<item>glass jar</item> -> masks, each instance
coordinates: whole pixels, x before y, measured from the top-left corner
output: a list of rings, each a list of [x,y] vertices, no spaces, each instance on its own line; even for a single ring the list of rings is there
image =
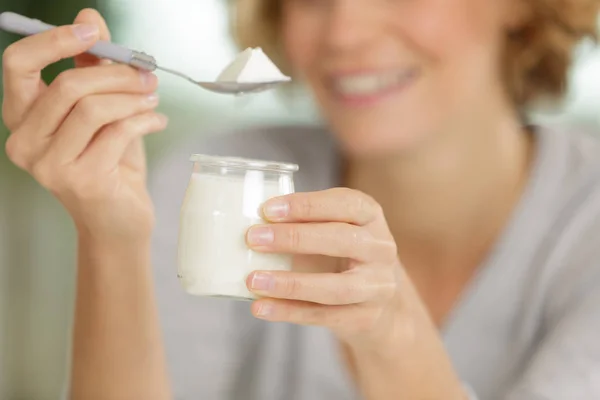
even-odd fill
[[[246,278],[253,270],[291,270],[291,255],[254,252],[249,249],[245,239],[248,228],[253,225],[266,223],[261,217],[260,207],[267,199],[295,192],[293,175],[298,169],[297,165],[266,161],[195,154],[189,159],[194,163],[192,175],[187,188],[180,215],[180,226],[178,246],[178,277],[185,291],[192,295],[230,298],[244,300],[250,300],[257,297],[246,288]]]

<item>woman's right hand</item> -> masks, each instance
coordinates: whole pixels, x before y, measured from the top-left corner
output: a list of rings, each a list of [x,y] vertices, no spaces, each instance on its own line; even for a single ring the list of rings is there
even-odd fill
[[[83,53],[101,39],[109,40],[109,32],[103,19],[94,9],[81,11],[75,21],[75,25],[59,27],[18,41],[7,48],[3,56],[4,83],[3,119],[11,134],[6,143],[7,155],[14,164],[27,171],[43,186],[53,193],[67,209],[80,232],[114,241],[148,239],[153,223],[153,208],[146,189],[146,168],[142,136],[164,129],[167,123],[165,117],[154,112],[159,99],[153,94],[157,87],[157,79],[153,74],[139,71],[128,66],[101,61]],[[77,68],[65,71],[47,86],[41,78],[41,71],[50,64],[68,57],[75,57]]]

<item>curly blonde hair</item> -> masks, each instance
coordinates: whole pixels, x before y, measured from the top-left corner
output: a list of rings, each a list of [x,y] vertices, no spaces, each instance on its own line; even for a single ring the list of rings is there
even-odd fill
[[[575,48],[582,40],[587,38],[598,43],[598,16],[600,9],[600,0],[522,0],[530,11],[526,20],[514,31],[508,32],[504,57],[504,68],[507,90],[517,107],[525,107],[532,101],[542,98],[560,98],[567,90],[568,72],[571,65]],[[281,0],[230,0],[232,15],[232,34],[240,47],[261,47],[285,71],[289,73],[280,41]]]

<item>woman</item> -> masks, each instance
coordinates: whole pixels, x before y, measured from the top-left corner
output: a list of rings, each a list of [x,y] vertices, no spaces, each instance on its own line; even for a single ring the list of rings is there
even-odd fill
[[[240,0],[238,33],[243,45],[262,46],[312,88],[335,141],[318,129],[269,129],[222,136],[207,143],[187,143],[165,160],[152,180],[152,200],[148,196],[141,136],[164,128],[167,120],[155,113],[157,78],[124,66],[108,64],[80,54],[109,33],[101,17],[90,9],[80,13],[74,26],[65,26],[15,42],[4,54],[4,122],[13,131],[5,147],[10,158],[59,198],[74,219],[79,239],[79,269],[71,389],[73,399],[350,399],[359,396],[368,400],[409,399],[600,399],[600,346],[598,342],[600,290],[600,210],[599,143],[581,134],[526,126],[520,115],[534,100],[563,93],[572,49],[581,38],[594,36],[599,1],[527,1],[431,0],[392,2],[365,0],[289,0],[282,2]],[[266,202],[262,210],[271,224],[250,228],[246,239],[251,249],[307,255],[309,273],[251,273],[246,285],[264,298],[251,305],[184,296],[173,274],[178,211],[189,172],[187,158],[192,151],[299,162],[298,193]],[[67,71],[46,87],[40,79],[40,70],[53,61],[75,55],[79,68]],[[156,299],[150,269],[151,231],[156,217]],[[173,383],[167,383],[167,363]],[[163,334],[167,357],[163,358]]]

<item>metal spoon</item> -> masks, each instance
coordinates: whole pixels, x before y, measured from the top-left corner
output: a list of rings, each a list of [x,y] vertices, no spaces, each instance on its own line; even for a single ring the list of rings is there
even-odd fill
[[[289,81],[289,79],[272,81],[253,82],[197,81],[186,75],[178,71],[158,65],[154,57],[145,53],[133,50],[117,44],[106,41],[99,41],[86,52],[100,58],[107,59],[132,66],[139,69],[150,71],[161,70],[182,78],[205,89],[216,93],[237,95],[261,92],[273,88],[278,85]],[[55,26],[11,12],[4,12],[0,14],[0,29],[8,32],[26,36],[33,35],[56,27]]]

